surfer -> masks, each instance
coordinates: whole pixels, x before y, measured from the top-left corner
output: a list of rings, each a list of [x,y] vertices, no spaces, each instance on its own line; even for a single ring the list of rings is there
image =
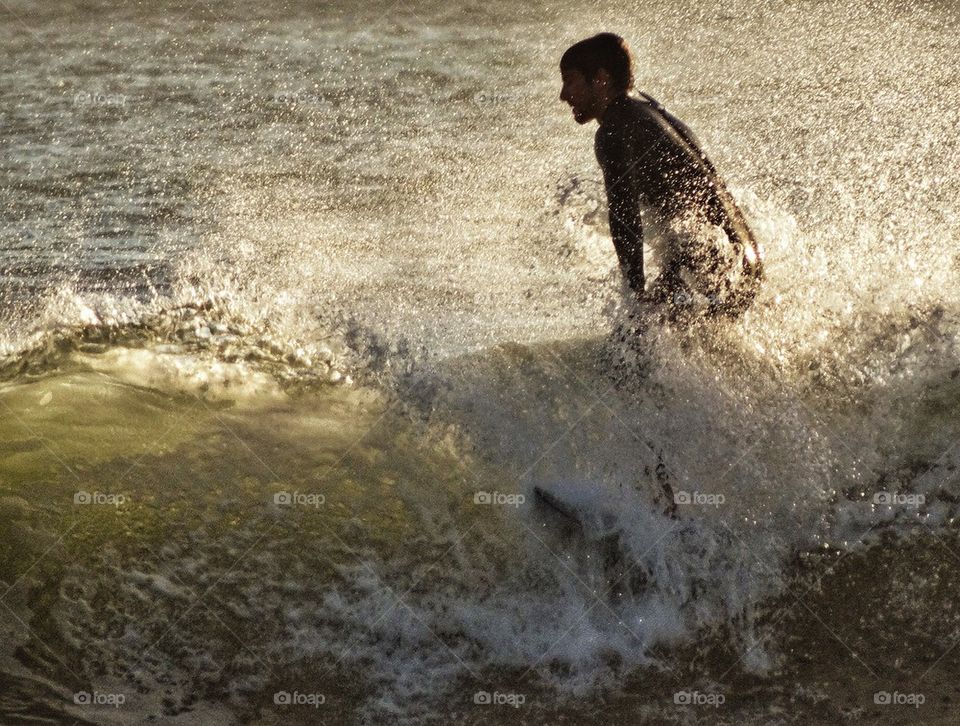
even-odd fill
[[[607,198],[610,233],[625,279],[640,299],[665,304],[674,316],[694,302],[696,293],[706,299],[708,313],[735,316],[747,308],[756,295],[763,273],[762,251],[736,203],[690,129],[647,94],[628,95],[633,86],[633,59],[624,39],[612,33],[601,33],[572,45],[562,56],[560,64],[562,84],[560,99],[570,105],[577,124],[598,120],[594,150],[602,171]],[[648,221],[658,228],[660,274],[648,292],[645,288],[641,205]]]

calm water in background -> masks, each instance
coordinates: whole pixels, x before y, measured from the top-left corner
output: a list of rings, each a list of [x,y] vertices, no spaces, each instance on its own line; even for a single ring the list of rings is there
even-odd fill
[[[7,611],[0,636],[3,712],[96,723],[350,722],[597,719],[610,694],[649,719],[834,720],[843,711],[890,721],[931,712],[874,703],[876,691],[942,697],[936,673],[950,674],[957,625],[949,614],[956,517],[958,191],[957,9],[950,3],[557,5],[338,4],[112,5],[9,2],[0,7],[0,488],[0,603]],[[770,276],[761,302],[743,321],[689,331],[651,330],[640,347],[611,333],[631,323],[621,297],[589,127],[577,127],[559,96],[556,60],[569,43],[604,28],[624,34],[637,54],[637,83],[692,126],[746,208],[767,249]],[[531,501],[534,485],[562,486],[587,525],[572,535]],[[672,520],[654,502],[664,478],[692,501]],[[839,694],[803,669],[823,657],[849,679]],[[864,633],[853,593],[898,623]],[[887,562],[906,543],[941,556],[912,567]],[[785,637],[808,610],[825,641]],[[676,693],[725,696],[724,711],[676,702]],[[474,703],[476,693],[523,694],[522,708]],[[871,588],[835,565],[843,560],[882,574]],[[476,504],[477,491],[513,497],[521,506]],[[826,605],[812,604],[821,575],[835,577]],[[282,694],[323,695],[324,705],[284,704]]]

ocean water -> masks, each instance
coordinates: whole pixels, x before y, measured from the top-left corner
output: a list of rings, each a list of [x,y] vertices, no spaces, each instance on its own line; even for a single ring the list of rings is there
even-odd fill
[[[953,723],[960,671],[959,587],[960,295],[959,35],[955,2],[493,3],[124,3],[5,0],[0,7],[0,723],[92,724],[467,723]],[[636,83],[691,125],[726,178],[766,248],[768,277],[759,301],[741,320],[673,329],[630,306],[615,268],[591,126],[578,127],[559,97],[558,57],[570,43],[605,28],[625,35],[637,56]],[[534,488],[552,492],[563,512],[542,503]]]

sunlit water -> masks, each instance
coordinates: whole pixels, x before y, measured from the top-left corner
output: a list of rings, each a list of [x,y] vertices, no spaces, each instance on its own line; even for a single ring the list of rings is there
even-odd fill
[[[955,694],[956,587],[960,382],[958,357],[958,43],[952,3],[725,3],[452,7],[441,3],[101,6],[7,1],[2,7],[0,219],[0,712],[71,723],[602,722],[626,720],[836,723],[839,718],[934,719]],[[758,303],[742,320],[679,331],[639,322],[622,297],[592,145],[594,126],[578,127],[558,97],[557,59],[568,44],[602,28],[624,34],[637,54],[637,83],[693,127],[742,202],[767,251],[768,280]],[[582,530],[534,500],[535,485],[556,491],[584,523]],[[884,692],[925,696],[924,708],[876,702]],[[680,502],[670,517],[664,484]]]

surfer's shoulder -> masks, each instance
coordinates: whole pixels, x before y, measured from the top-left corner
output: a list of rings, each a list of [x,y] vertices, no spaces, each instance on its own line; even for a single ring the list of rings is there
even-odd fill
[[[628,95],[624,95],[612,102],[605,112],[602,123],[597,128],[595,139],[595,143],[599,146],[649,133],[657,127],[655,115],[648,104],[641,100]]]
[[[605,111],[601,128],[607,127],[613,129],[632,126],[641,123],[649,122],[650,118],[649,104],[639,99],[629,95],[623,95],[611,102]]]
[[[659,117],[655,106],[643,97],[638,97],[631,95],[625,95],[618,99],[611,107],[616,123],[646,126],[656,125]]]

